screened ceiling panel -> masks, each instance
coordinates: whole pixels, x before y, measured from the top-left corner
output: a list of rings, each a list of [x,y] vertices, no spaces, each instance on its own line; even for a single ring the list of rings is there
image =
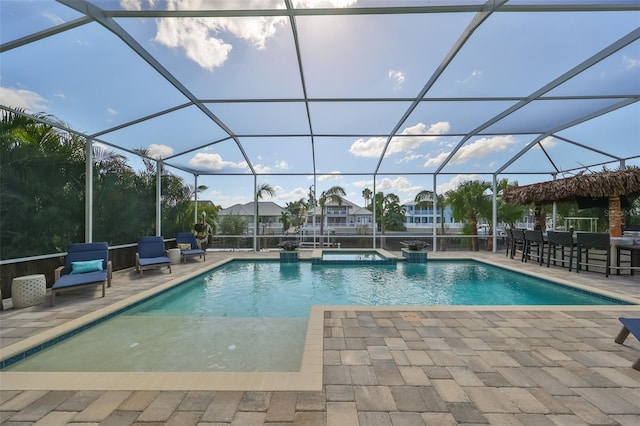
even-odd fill
[[[83,15],[67,7],[55,2],[33,1],[16,1],[9,4],[2,4],[2,24],[0,27],[0,38],[3,43],[10,40],[15,40],[33,33],[49,29],[57,25],[60,25],[83,17]]]
[[[602,16],[594,13],[544,13],[493,13],[467,42],[428,95],[436,97],[467,96],[527,96],[559,77],[607,46],[637,28],[640,21],[640,17],[636,12],[607,13],[607,20],[603,21]]]
[[[441,136],[436,134],[431,136],[419,135],[394,136],[391,140],[386,151],[380,167],[380,173],[435,173],[437,169],[441,166],[446,158],[445,154],[451,151],[461,140],[461,136]]]
[[[619,103],[620,99],[599,99],[579,100],[571,99],[569,100],[541,100],[531,102],[510,114],[496,123],[486,128],[485,133],[531,133],[538,132],[543,133],[552,131],[566,123],[570,123]]]
[[[227,139],[206,147],[171,157],[166,163],[185,170],[190,170],[199,175],[208,174],[250,174],[251,171],[246,160],[235,141],[231,139]]]
[[[195,18],[167,18],[162,20],[138,19],[117,19],[118,23],[129,33],[193,94],[200,99],[302,98],[302,87],[290,23],[285,17],[268,17],[256,23],[256,18]]]
[[[440,191],[467,179],[491,179],[494,173],[522,182],[549,180],[551,174],[573,169],[596,170],[640,163],[640,3],[636,0],[439,0],[83,0],[39,1],[1,0],[0,5],[0,109],[19,114],[42,113],[67,129],[131,155],[138,148],[178,169],[181,176],[196,175],[212,189],[201,196],[221,204],[250,201],[256,179],[279,187],[275,200],[292,201],[307,195],[308,187],[315,182],[319,190],[337,184],[356,196],[375,179],[385,191],[406,194],[419,188],[431,189],[434,173]],[[528,144],[545,138],[546,151]],[[236,189],[234,181],[251,187]]]
[[[455,101],[444,101],[432,102],[426,101],[420,102],[416,108],[409,117],[400,132],[403,133],[420,131],[431,134],[467,134],[503,111],[513,106],[516,101],[482,101],[466,100]]]
[[[234,134],[243,135],[272,135],[295,134],[309,134],[309,128],[305,106],[303,102],[244,102],[242,103],[207,103],[206,105],[217,117],[221,119]]]
[[[142,122],[101,135],[100,138],[119,145],[128,149],[148,149],[164,158],[170,157],[187,150],[191,150],[206,144],[212,143],[228,136],[217,124],[212,121],[200,110],[195,105],[184,108],[149,119]]]
[[[451,45],[472,18],[473,14],[463,14],[393,15],[305,16],[297,18],[302,63],[309,98],[355,97],[390,97],[415,96],[446,55]]]
[[[640,150],[640,141],[638,137],[640,133],[640,104],[635,103],[569,128],[557,133],[558,136],[566,138],[573,142],[606,152],[617,157],[624,158],[636,156]],[[572,155],[579,158],[586,149],[578,149]]]
[[[240,10],[263,9],[269,9],[273,8],[284,9],[285,7],[283,0],[215,0],[193,1],[186,1],[176,2],[172,0],[154,0],[152,1],[142,1],[137,3],[142,10],[155,10],[158,8],[166,9],[168,5],[183,10],[197,11],[218,10]],[[131,2],[124,2],[121,0],[95,0],[92,2],[107,10],[127,10],[126,4],[130,6]]]
[[[312,148],[311,139],[308,137],[246,137],[241,140],[245,151],[257,173],[264,174],[313,174]]]
[[[640,42],[637,41],[622,49],[547,93],[547,96],[596,96],[637,94],[637,83],[640,79],[640,68],[636,59],[640,54]]]
[[[442,169],[443,172],[452,173],[464,173],[468,171],[479,173],[487,173],[487,171],[496,169],[505,163],[529,143],[535,137],[531,135],[524,135],[501,134],[497,135],[479,136],[470,138],[464,142],[461,146],[449,146],[442,149],[437,155],[428,157],[426,165],[436,165],[445,160],[457,149],[450,159]]]
[[[398,116],[402,115],[410,106],[410,102],[396,101],[376,102],[310,102],[309,105],[314,133],[319,134],[347,135],[360,134],[389,134],[396,124]]]

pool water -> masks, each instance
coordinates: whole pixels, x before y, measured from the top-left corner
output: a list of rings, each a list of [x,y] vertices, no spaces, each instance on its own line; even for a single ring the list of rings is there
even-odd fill
[[[10,371],[298,371],[300,367],[309,310],[312,305],[599,305],[620,303],[580,292],[542,280],[472,261],[431,261],[426,264],[412,264],[401,262],[393,266],[319,266],[306,262],[291,263],[235,261],[190,280],[119,315],[4,369]]]
[[[385,258],[377,253],[373,252],[369,253],[365,252],[344,253],[328,252],[323,252],[322,256],[322,260],[328,261],[332,260],[353,261],[361,261],[365,262],[372,261],[378,261],[385,260]]]

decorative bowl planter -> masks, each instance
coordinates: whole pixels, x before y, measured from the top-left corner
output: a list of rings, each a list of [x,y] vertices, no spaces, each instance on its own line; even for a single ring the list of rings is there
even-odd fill
[[[299,245],[297,241],[286,240],[279,244],[279,246],[282,250],[280,253],[280,263],[298,263],[298,247]]]
[[[427,263],[427,251],[425,250],[429,245],[428,243],[423,241],[417,240],[413,240],[401,243],[407,247],[402,249],[402,256],[406,259],[408,263]]]

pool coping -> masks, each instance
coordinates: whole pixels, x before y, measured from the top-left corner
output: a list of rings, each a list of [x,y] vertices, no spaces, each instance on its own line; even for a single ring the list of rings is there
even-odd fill
[[[640,311],[640,299],[572,282],[555,277],[541,276],[519,269],[475,257],[451,258],[442,257],[437,260],[470,260],[488,264],[523,274],[635,304],[631,305],[521,305],[517,306],[501,305],[486,305],[392,306],[313,305],[310,311],[300,371],[294,372],[6,372],[0,371],[0,381],[3,390],[178,390],[263,391],[317,391],[322,390],[324,321],[325,312],[336,311],[458,311],[539,311],[543,310],[576,311],[588,309],[592,311]],[[173,287],[208,270],[217,268],[237,259],[232,257],[205,266],[185,275],[132,296],[1,349],[0,359],[5,360],[88,324]],[[243,258],[240,260],[265,260]]]

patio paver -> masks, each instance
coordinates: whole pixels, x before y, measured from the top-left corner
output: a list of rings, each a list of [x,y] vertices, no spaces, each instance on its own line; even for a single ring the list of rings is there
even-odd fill
[[[640,372],[630,368],[640,353],[640,343],[631,337],[621,346],[613,341],[621,326],[617,316],[640,316],[640,309],[610,306],[593,309],[589,307],[544,309],[529,308],[463,309],[424,308],[387,310],[368,307],[333,309],[324,312],[324,366],[322,391],[187,391],[167,390],[103,391],[87,389],[74,391],[5,389],[0,379],[0,424],[169,424],[182,425],[233,424],[403,425],[460,424],[640,424]],[[54,309],[43,305],[18,310],[10,309],[0,312],[0,343],[4,347],[60,324],[201,267],[196,261],[176,266],[172,275],[151,271],[141,280],[129,271],[117,272],[104,300],[91,291],[63,293]],[[580,272],[580,284],[633,297],[640,297],[640,276],[605,278],[602,274]],[[505,259],[504,254],[479,253],[477,257],[567,281],[577,279],[576,275],[560,268],[546,268]],[[231,253],[215,253],[207,258],[220,259]],[[449,257],[469,255],[446,253]]]

